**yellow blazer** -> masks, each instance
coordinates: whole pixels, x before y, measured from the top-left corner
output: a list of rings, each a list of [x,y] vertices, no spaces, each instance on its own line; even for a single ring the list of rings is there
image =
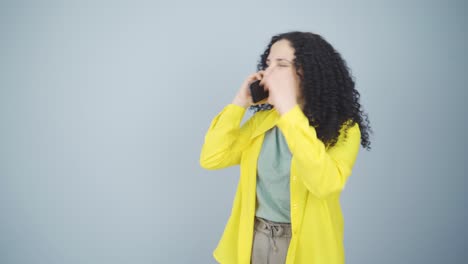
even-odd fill
[[[345,260],[343,240],[344,223],[339,198],[355,163],[360,145],[360,130],[357,123],[348,130],[348,137],[344,139],[343,126],[340,131],[340,135],[336,145],[328,149],[317,137],[315,128],[309,125],[309,121],[297,104],[281,116],[275,108],[269,110],[257,112],[240,127],[241,122],[246,109],[235,104],[228,104],[212,121],[204,139],[199,161],[202,168],[213,170],[240,164],[240,176],[230,216],[218,245],[213,253],[213,257],[221,264],[250,264],[256,205],[256,185],[257,159],[261,149],[265,132],[276,125],[284,135],[292,155],[290,171],[290,199],[292,236],[287,255],[286,264],[343,264]]]

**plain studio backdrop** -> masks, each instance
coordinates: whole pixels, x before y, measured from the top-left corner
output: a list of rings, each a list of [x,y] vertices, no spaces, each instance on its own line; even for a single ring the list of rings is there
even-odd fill
[[[318,32],[340,52],[352,71],[364,110],[368,113],[373,131],[371,152],[362,148],[341,199],[345,221],[345,242],[346,263],[461,263],[467,260],[467,202],[466,187],[467,155],[466,133],[467,33],[467,1],[357,1],[291,1],[278,3],[270,1],[193,2],[117,1],[1,1],[0,10],[0,263],[5,264],[215,263],[212,255],[229,216],[239,175],[239,166],[216,171],[203,170],[198,163],[205,134],[213,117],[232,100],[244,79],[254,71],[260,55],[274,34],[295,30]],[[243,122],[253,113],[247,111]]]

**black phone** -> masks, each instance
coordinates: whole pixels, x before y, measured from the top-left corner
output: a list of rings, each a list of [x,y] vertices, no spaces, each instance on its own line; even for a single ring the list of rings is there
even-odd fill
[[[254,103],[256,103],[268,97],[269,95],[269,94],[268,90],[264,90],[264,86],[260,86],[260,80],[257,80],[250,84],[250,90],[252,98]]]

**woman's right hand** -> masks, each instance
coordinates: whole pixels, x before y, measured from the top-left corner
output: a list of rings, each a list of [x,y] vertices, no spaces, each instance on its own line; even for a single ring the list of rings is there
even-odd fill
[[[264,103],[268,100],[266,98],[254,104],[253,101],[250,91],[249,87],[251,83],[252,83],[263,78],[263,75],[264,71],[259,71],[248,76],[244,81],[241,86],[232,103],[241,106],[245,108],[249,107],[251,105],[255,105]]]

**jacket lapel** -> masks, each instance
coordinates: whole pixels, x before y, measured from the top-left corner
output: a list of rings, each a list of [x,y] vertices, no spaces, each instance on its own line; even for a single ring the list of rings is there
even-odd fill
[[[280,116],[276,109],[274,108],[273,108],[269,110],[263,110],[266,112],[262,113],[257,113],[261,115],[259,116],[257,121],[257,125],[253,133],[252,134],[251,139],[252,139],[262,134],[268,130],[275,126]]]

